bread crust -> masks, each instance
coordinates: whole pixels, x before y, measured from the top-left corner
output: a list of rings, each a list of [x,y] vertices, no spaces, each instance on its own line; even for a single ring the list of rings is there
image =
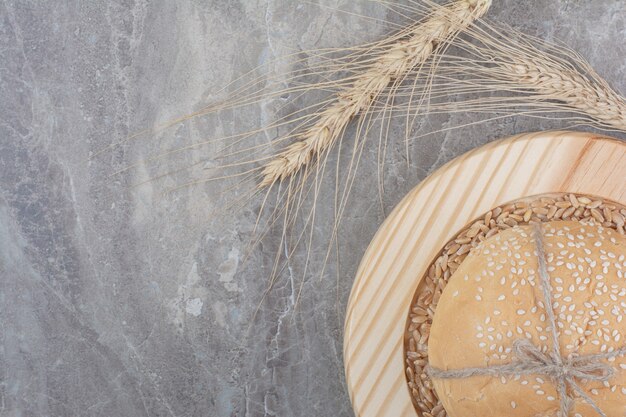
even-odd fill
[[[500,232],[476,247],[453,274],[440,299],[433,321],[428,347],[430,366],[445,370],[505,364],[515,360],[512,350],[513,341],[523,337],[547,351],[552,348],[537,269],[536,247],[530,226],[520,226]],[[546,254],[553,295],[553,303],[559,329],[560,350],[563,356],[592,354],[622,347],[626,342],[626,285],[626,237],[600,225],[561,221],[542,224]],[[452,380],[434,380],[433,385],[449,416],[453,417],[494,416],[557,416],[559,401],[555,386],[549,378],[541,375],[516,377],[476,377]],[[626,358],[619,357],[610,363],[617,370],[608,387],[598,382],[577,382],[608,416],[626,416]],[[594,416],[595,412],[578,397],[570,416]]]

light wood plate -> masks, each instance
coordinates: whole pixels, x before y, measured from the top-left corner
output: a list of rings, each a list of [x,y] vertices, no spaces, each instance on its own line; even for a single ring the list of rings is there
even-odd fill
[[[464,226],[492,208],[520,198],[541,194],[568,192],[593,195],[626,205],[626,143],[590,133],[558,131],[525,134],[494,142],[460,156],[439,169],[410,192],[393,211],[380,228],[370,244],[360,264],[348,304],[344,340],[344,358],[347,383],[355,414],[359,417],[414,417],[419,415],[412,405],[404,370],[404,334],[408,312],[419,282],[436,253]]]

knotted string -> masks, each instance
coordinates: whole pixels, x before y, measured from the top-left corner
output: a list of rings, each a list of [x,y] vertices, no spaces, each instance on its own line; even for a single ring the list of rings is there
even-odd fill
[[[560,402],[560,416],[567,417],[571,410],[574,401],[568,392],[568,387],[577,393],[602,417],[608,417],[578,384],[575,380],[607,382],[615,375],[615,369],[604,361],[626,354],[626,346],[612,352],[579,356],[568,359],[562,357],[559,344],[556,320],[553,307],[550,279],[547,268],[545,251],[541,226],[534,223],[534,234],[538,259],[538,269],[553,346],[552,352],[546,353],[542,352],[541,348],[532,344],[529,339],[518,339],[513,344],[513,351],[517,360],[509,364],[453,370],[443,370],[427,366],[427,372],[431,378],[450,379],[461,379],[476,376],[494,376],[543,375],[548,377],[556,384]]]

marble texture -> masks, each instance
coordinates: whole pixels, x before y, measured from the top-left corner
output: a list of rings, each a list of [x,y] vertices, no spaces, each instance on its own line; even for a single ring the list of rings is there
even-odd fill
[[[174,196],[163,196],[156,186],[130,188],[137,178],[146,177],[144,159],[154,151],[190,138],[197,140],[229,126],[261,120],[271,116],[270,104],[238,113],[227,112],[211,123],[182,124],[161,135],[117,147],[90,161],[89,156],[143,128],[154,126],[200,108],[219,96],[220,87],[261,63],[296,50],[357,44],[377,38],[392,28],[381,21],[396,19],[382,5],[365,0],[323,0],[320,4],[296,0],[165,0],[71,1],[3,0],[0,11],[0,416],[352,416],[343,377],[342,350],[343,318],[353,274],[366,247],[385,215],[413,186],[440,165],[471,148],[512,133],[564,126],[560,122],[512,118],[423,140],[412,145],[413,163],[407,171],[401,144],[390,150],[389,177],[382,206],[372,199],[369,183],[376,181],[376,170],[363,171],[364,181],[357,185],[342,227],[339,264],[333,256],[323,280],[317,279],[326,250],[314,247],[309,273],[301,280],[305,249],[297,250],[290,265],[269,291],[265,292],[281,233],[274,229],[248,258],[245,254],[260,202],[236,214],[209,215],[219,203],[220,184],[199,185]],[[504,0],[495,2],[490,17],[546,39],[560,39],[577,50],[619,91],[626,92],[625,34],[626,0]],[[431,126],[468,122],[471,114],[429,119]],[[136,170],[115,177],[111,173],[139,162]],[[320,206],[332,203],[332,195],[321,195]],[[380,21],[372,24],[356,15],[368,15]],[[203,150],[196,150],[189,158],[201,160]],[[367,154],[363,163],[371,163],[377,156]]]

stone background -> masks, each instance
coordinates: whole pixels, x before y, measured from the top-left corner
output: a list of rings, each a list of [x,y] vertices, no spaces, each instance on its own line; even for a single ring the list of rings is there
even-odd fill
[[[341,353],[343,318],[353,276],[361,256],[384,216],[369,184],[376,183],[376,169],[362,170],[340,233],[340,262],[333,256],[323,279],[318,279],[326,250],[322,243],[312,248],[308,274],[302,275],[304,248],[297,249],[288,268],[266,294],[272,262],[280,241],[280,231],[273,229],[245,263],[244,258],[260,203],[256,200],[239,213],[210,214],[222,201],[217,197],[225,184],[205,184],[164,195],[159,182],[134,189],[128,186],[153,174],[145,159],[155,151],[211,136],[217,130],[264,121],[272,115],[272,101],[238,112],[225,112],[216,119],[179,124],[163,133],[136,139],[90,160],[89,156],[143,128],[151,127],[203,107],[219,97],[220,87],[270,58],[297,50],[357,44],[376,39],[394,27],[382,22],[396,19],[380,4],[364,0],[180,0],[54,1],[32,0],[3,0],[0,11],[0,416],[351,416],[351,409],[344,382]],[[618,90],[626,93],[626,2],[622,0],[504,0],[495,2],[489,17],[546,39],[560,39],[581,53]],[[512,133],[565,126],[559,121],[511,119],[423,139],[411,145],[413,159],[408,171],[403,159],[404,145],[391,148],[387,167],[390,173],[382,206],[387,213],[407,191],[441,164],[473,147]],[[167,169],[202,160],[211,149],[202,148],[162,163]],[[433,126],[472,121],[470,114],[429,120]],[[320,207],[332,205],[332,193],[321,194],[317,202]],[[320,215],[316,241],[324,234],[324,215]],[[363,164],[375,163],[375,151],[365,154]],[[135,169],[111,177],[115,171],[135,164]],[[366,15],[380,20],[365,20],[357,15]]]

